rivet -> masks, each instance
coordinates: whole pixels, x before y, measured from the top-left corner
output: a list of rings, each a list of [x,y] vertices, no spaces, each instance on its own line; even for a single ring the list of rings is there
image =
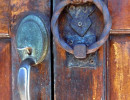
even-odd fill
[[[91,58],[90,60],[90,64],[94,64],[94,62]]]
[[[82,22],[78,22],[78,26],[81,27],[82,26]]]

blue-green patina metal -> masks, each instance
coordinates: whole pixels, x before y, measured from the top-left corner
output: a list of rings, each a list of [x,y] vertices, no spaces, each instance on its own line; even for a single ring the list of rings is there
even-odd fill
[[[48,38],[47,31],[44,24],[43,20],[39,17],[34,15],[29,15],[22,19],[22,20],[18,27],[16,37],[17,48],[19,55],[22,61],[23,60],[27,58],[33,58],[36,64],[37,64],[41,63],[44,59],[47,53],[48,49]]]

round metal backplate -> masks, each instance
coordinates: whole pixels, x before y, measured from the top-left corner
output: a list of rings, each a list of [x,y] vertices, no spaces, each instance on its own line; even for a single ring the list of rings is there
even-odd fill
[[[20,57],[22,61],[23,60],[27,58],[32,58],[34,59],[36,64],[37,64],[41,63],[44,59],[47,53],[48,49],[48,38],[47,31],[43,22],[43,20],[37,16],[33,15],[29,15],[24,18],[23,19],[19,25],[17,30],[16,39],[17,49]],[[28,49],[29,47],[31,50],[29,55],[28,51],[29,52]]]

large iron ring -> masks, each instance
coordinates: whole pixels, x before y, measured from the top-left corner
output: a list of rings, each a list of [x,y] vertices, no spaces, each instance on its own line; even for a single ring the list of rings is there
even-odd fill
[[[107,40],[109,36],[109,32],[111,28],[112,24],[111,16],[110,15],[107,7],[105,3],[101,0],[67,0],[60,2],[55,9],[52,19],[51,24],[51,28],[56,42],[60,44],[62,48],[63,48],[68,52],[72,54],[74,54],[74,52],[73,48],[68,45],[64,40],[60,38],[58,26],[58,20],[60,15],[66,6],[70,4],[81,4],[85,3],[90,2],[94,3],[97,7],[103,14],[104,22],[104,28],[102,33],[100,37],[97,41],[97,42],[94,43],[87,48],[87,50],[86,54],[89,54],[94,52],[100,48]]]

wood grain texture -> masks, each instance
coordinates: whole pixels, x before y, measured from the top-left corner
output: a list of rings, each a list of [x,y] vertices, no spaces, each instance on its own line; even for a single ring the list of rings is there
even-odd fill
[[[0,33],[5,33],[5,34],[9,33],[10,21],[10,0],[0,0]]]
[[[130,10],[130,1],[128,0],[108,0],[108,4],[109,10],[111,14],[112,18],[112,29],[130,29],[130,26],[129,28],[130,24],[130,12],[129,14]]]
[[[23,17],[24,17],[29,14],[34,14],[38,16],[44,20],[44,23],[48,31],[48,36],[50,39],[50,0],[11,0],[11,27],[12,45],[12,71],[13,69],[12,76],[12,91],[13,91],[12,95],[12,99],[15,100],[20,100],[18,91],[17,86],[17,75],[20,63],[21,62],[17,52],[16,42],[15,39],[17,28],[19,24]],[[48,53],[45,59],[42,63],[35,67],[32,67],[31,72],[31,78],[30,82],[31,86],[31,96],[32,100],[50,100],[51,98],[51,64],[50,45],[49,46]]]
[[[105,78],[106,70],[104,65],[106,65],[105,58],[105,48],[101,47],[98,52],[99,56],[98,54],[99,65],[96,69],[75,67],[76,68],[70,68],[66,65],[67,55],[65,50],[61,48],[61,46],[60,45],[55,43],[54,46],[54,51],[53,49],[54,55],[54,100],[105,100],[106,90],[105,92],[106,87],[105,82],[106,79]],[[65,18],[64,19],[60,19],[60,25],[59,30],[61,31],[61,35],[62,33],[63,27],[61,27],[67,23],[64,22],[66,22]],[[53,4],[56,6],[61,0],[54,0]],[[102,18],[100,13],[98,12],[96,13],[98,17],[97,18]],[[96,26],[100,26],[98,29],[102,28],[101,27],[100,25],[96,25]],[[97,20],[95,16],[95,20]],[[100,31],[102,30],[98,30],[98,32]],[[99,13],[100,17],[98,15]],[[62,14],[64,15],[64,13]],[[64,17],[66,16],[62,16]]]
[[[128,35],[124,35],[120,36],[112,36],[111,39],[110,44],[109,59],[108,76],[109,74],[108,83],[108,100],[130,100],[130,36]]]
[[[6,40],[2,39],[0,41],[0,100],[11,100],[12,95],[11,94],[11,49],[10,40],[8,39],[4,39]]]
[[[55,100],[99,100],[104,99],[104,96],[106,95],[102,94],[106,92],[105,91],[104,83],[105,81],[103,73],[103,64],[96,69],[82,68],[67,68],[66,63],[65,65],[66,59],[66,53],[62,48],[57,45],[56,46],[55,57],[55,65],[54,63],[55,71],[54,75],[55,77]],[[100,61],[103,61],[103,49],[102,47],[99,51],[99,57]]]

